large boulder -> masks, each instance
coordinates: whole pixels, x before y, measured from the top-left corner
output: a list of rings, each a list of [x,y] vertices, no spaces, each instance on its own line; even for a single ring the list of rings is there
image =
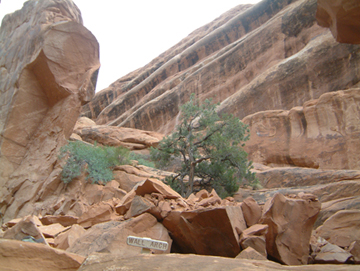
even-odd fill
[[[17,270],[21,271],[30,270],[46,271],[51,270],[58,271],[62,270],[71,271],[76,271],[81,265],[84,262],[85,258],[79,255],[70,253],[41,244],[12,240],[0,239],[0,248],[1,270]]]
[[[225,207],[210,207],[203,209],[197,209],[192,211],[174,212],[170,212],[163,221],[163,225],[166,227],[174,241],[173,247],[173,251],[177,252],[230,257],[235,257],[240,253],[239,236],[246,228],[246,224],[240,206],[227,206]]]
[[[34,203],[38,201],[42,190],[51,185],[48,189],[54,190],[63,184],[51,174],[55,167],[59,150],[70,136],[81,109],[82,105],[90,101],[94,94],[99,66],[99,46],[95,37],[83,25],[80,11],[71,0],[60,1],[30,0],[25,3],[23,9],[4,17],[0,31],[0,72],[1,76],[0,85],[0,188],[0,207],[6,221],[17,216],[21,217],[27,214],[37,212],[34,208]]]
[[[73,245],[75,241],[83,235],[86,231],[84,228],[77,224],[73,224],[70,229],[56,236],[54,240],[54,246],[57,248],[65,250],[69,247]]]
[[[172,242],[172,241],[165,227],[157,221],[155,217],[147,213],[146,213],[134,218],[124,221],[112,221],[98,224],[90,228],[75,241],[67,250],[67,251],[81,255],[86,257],[91,254],[97,252],[106,252],[115,254],[119,257],[128,257],[140,255],[141,249],[138,247],[128,246],[126,240],[129,235],[139,237],[146,237],[157,240],[166,241],[169,245],[168,250],[164,252],[169,254]],[[164,253],[159,251],[153,251],[157,253]]]
[[[34,240],[39,243],[43,243],[47,244],[47,243],[43,234],[39,227],[43,226],[42,225],[40,221],[34,216],[26,216],[15,224],[14,226],[6,230],[3,235],[3,238],[8,239],[21,240],[30,238]]]
[[[157,146],[158,142],[163,138],[163,135],[155,132],[149,131],[145,131],[137,129],[121,127],[101,125],[93,125],[91,126],[83,127],[75,129],[74,132],[81,137],[82,140],[94,144],[92,143],[96,142],[102,145],[113,146],[122,146],[132,150],[139,150]]]
[[[272,258],[284,264],[291,265],[299,265],[308,263],[309,251],[309,246],[312,229],[320,209],[320,203],[314,195],[303,195],[302,197],[294,198],[287,198],[278,192],[273,198],[266,203],[263,209],[263,214],[260,223],[269,225],[266,235],[266,247],[268,255]]]
[[[350,246],[352,242],[360,240],[360,210],[341,210],[336,213],[330,217],[320,226],[316,230],[316,234],[320,236],[329,242],[344,248]]]
[[[324,27],[330,28],[331,31],[334,37],[338,42],[360,44],[360,22],[359,18],[360,10],[360,2],[356,0],[318,0],[317,10],[316,17],[318,24]]]

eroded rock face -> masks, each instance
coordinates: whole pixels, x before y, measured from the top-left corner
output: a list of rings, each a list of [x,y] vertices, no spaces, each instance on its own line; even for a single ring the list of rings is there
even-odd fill
[[[296,106],[302,106],[306,101],[319,98],[324,93],[350,88],[359,82],[359,46],[340,44],[335,41],[328,30],[317,25],[315,17],[317,0],[303,1],[280,0],[275,4],[271,1],[264,1],[242,12],[232,10],[231,20],[219,18],[216,29],[207,28],[206,37],[200,29],[193,34],[194,42],[191,46],[180,49],[186,40],[175,46],[147,66],[146,72],[142,69],[120,79],[95,97],[94,101],[84,108],[84,115],[91,117],[99,124],[107,124],[170,133],[176,124],[180,105],[188,101],[190,93],[195,92],[200,101],[212,97],[214,102],[222,102],[219,111],[234,114],[240,118],[264,110],[289,110]]]
[[[5,220],[18,216],[34,212],[33,202],[38,200],[39,195],[46,186],[56,178],[56,173],[51,174],[56,164],[59,149],[70,136],[80,112],[81,106],[90,100],[94,94],[99,66],[99,46],[95,37],[83,26],[80,12],[71,0],[61,1],[32,0],[25,3],[23,9],[5,17],[2,23],[0,31],[0,51],[5,53],[0,55],[0,70],[1,74],[0,87],[1,94],[0,99],[0,185],[2,189],[0,193],[1,200],[0,205]],[[57,186],[62,185],[58,181]]]
[[[259,163],[276,166],[290,165],[304,167],[327,169],[360,169],[360,159],[358,150],[360,149],[359,140],[360,123],[359,118],[360,88],[348,89],[350,90],[339,91],[323,94],[319,99],[306,102],[302,107],[295,107],[290,110],[268,111],[261,112],[245,117],[242,121],[249,125],[251,138],[246,144],[246,149],[249,154],[249,159]]]
[[[331,31],[334,37],[338,42],[347,43],[360,44],[360,22],[359,18],[360,10],[360,5],[359,1],[355,0],[318,0],[316,16],[319,25],[330,28]]]

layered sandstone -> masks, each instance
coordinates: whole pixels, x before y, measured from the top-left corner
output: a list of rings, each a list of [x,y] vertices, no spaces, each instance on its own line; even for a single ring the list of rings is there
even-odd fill
[[[1,212],[5,220],[33,212],[35,207],[34,202],[38,200],[40,193],[57,177],[52,172],[56,166],[58,151],[70,136],[83,104],[91,100],[94,93],[99,65],[99,46],[95,37],[83,26],[80,12],[73,2],[69,0],[63,1],[32,0],[25,3],[22,9],[6,16],[3,20],[0,31],[0,69],[1,74],[0,87],[1,92],[0,101],[0,184],[1,188],[0,197]]]
[[[162,55],[172,57],[166,61],[162,58],[156,59],[158,67],[139,82],[138,78],[145,75],[139,70],[136,78],[126,84],[119,84],[129,77],[124,77],[96,96],[93,102],[84,108],[83,114],[93,118],[99,124],[104,124],[138,128],[168,133],[172,131],[179,113],[179,106],[188,100],[190,93],[194,92],[201,101],[211,97],[216,102],[222,102],[218,111],[232,113],[241,118],[262,110],[290,109],[296,106],[302,106],[307,100],[319,98],[322,94],[351,87],[359,81],[358,65],[359,61],[359,46],[339,44],[335,41],[330,32],[316,23],[316,1],[289,1],[281,0],[273,4],[269,1],[263,1],[256,5],[236,14],[229,21],[222,21],[222,25],[174,56],[171,49]],[[98,100],[105,95],[110,98],[103,102],[100,109]],[[180,44],[173,47],[178,48]]]
[[[360,169],[360,143],[358,139],[360,134],[360,122],[359,115],[360,91],[359,87],[347,90],[328,93],[321,95],[319,99],[307,101],[303,106],[295,107],[289,110],[276,110],[259,112],[248,116],[243,119],[243,122],[249,125],[251,138],[246,144],[246,149],[249,154],[249,159],[255,162],[267,165],[278,166],[290,165],[293,166],[326,169]]]
[[[338,43],[328,29],[319,26],[316,19],[317,0],[302,0],[294,1],[278,0],[275,4],[270,1],[263,1],[254,6],[241,8],[237,7],[206,27],[199,29],[160,56],[148,65],[122,78],[95,96],[94,100],[83,108],[83,115],[90,117],[98,124],[123,127],[128,127],[160,132],[166,134],[171,132],[177,123],[180,112],[180,105],[187,102],[191,93],[195,93],[200,102],[209,97],[219,104],[218,113],[232,113],[250,125],[251,133],[251,140],[247,145],[250,160],[268,165],[277,166],[295,166],[325,169],[359,169],[358,144],[358,101],[360,45]],[[193,43],[186,45],[190,37],[194,39]],[[349,12],[357,10],[354,4]],[[213,27],[216,21],[217,27]]]

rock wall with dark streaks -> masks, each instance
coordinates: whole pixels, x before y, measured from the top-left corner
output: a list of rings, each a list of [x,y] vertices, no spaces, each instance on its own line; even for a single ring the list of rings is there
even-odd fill
[[[291,110],[313,100],[319,99],[324,94],[358,87],[360,79],[360,46],[355,44],[346,44],[337,42],[329,30],[319,25],[316,18],[317,0],[265,0],[255,5],[236,7],[213,22],[194,32],[146,66],[122,78],[95,96],[95,99],[83,108],[83,114],[95,120],[97,124],[135,128],[160,132],[166,134],[170,133],[177,123],[180,112],[180,105],[188,101],[191,93],[195,93],[200,102],[210,98],[219,103],[218,113],[232,113],[241,119],[263,111]],[[283,156],[278,164],[293,164],[328,168],[338,162],[296,162]],[[335,168],[358,168],[357,163],[342,161]],[[251,158],[266,155],[261,152],[257,155],[251,153]],[[306,161],[306,157],[297,157],[297,161]],[[341,110],[332,107],[334,111]]]

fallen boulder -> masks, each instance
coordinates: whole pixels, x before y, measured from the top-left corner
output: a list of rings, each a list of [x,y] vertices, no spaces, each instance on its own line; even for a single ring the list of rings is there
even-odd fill
[[[0,248],[1,270],[16,270],[23,271],[27,270],[48,271],[50,270],[55,271],[61,271],[65,270],[70,271],[77,271],[85,259],[84,257],[57,249],[52,248],[43,244],[25,242],[14,240],[0,239]]]
[[[269,226],[266,236],[266,248],[269,256],[284,264],[291,265],[299,265],[308,263],[309,251],[309,246],[312,229],[314,223],[320,210],[320,202],[315,198],[317,197],[288,198],[279,193],[277,193],[271,200],[267,201],[263,209],[263,214],[260,223],[265,224]]]
[[[341,210],[336,213],[327,219],[322,226],[319,226],[316,230],[316,234],[320,236],[329,242],[336,245],[340,247],[349,247],[352,242],[355,241],[360,240],[360,210]]]
[[[321,246],[320,252],[317,253],[314,260],[314,263],[323,264],[339,264],[352,263],[354,262],[354,258],[351,253],[348,252],[336,245],[329,243],[325,244],[322,248]]]
[[[54,245],[56,248],[65,250],[74,244],[75,241],[83,235],[86,231],[84,228],[77,224],[73,224],[70,229],[64,232],[59,234],[54,240]]]
[[[191,211],[177,212],[171,211],[163,221],[163,225],[166,227],[174,241],[172,251],[184,253],[192,253],[204,255],[210,255],[230,257],[235,257],[240,253],[239,236],[242,231],[246,229],[246,224],[240,206],[228,206],[224,207],[213,207],[202,209],[198,209]]]
[[[8,239],[22,240],[26,239],[33,240],[34,242],[47,244],[47,242],[43,234],[39,228],[38,221],[37,217],[33,216],[27,216],[22,219],[15,225],[4,232],[3,238]]]
[[[129,235],[139,237],[145,237],[168,242],[169,246],[168,250],[164,252],[160,251],[153,251],[156,253],[169,253],[171,247],[172,241],[167,231],[162,224],[157,221],[155,217],[147,213],[143,214],[125,221],[111,221],[98,224],[90,228],[67,249],[67,251],[81,255],[86,257],[91,254],[97,252],[104,252],[116,254],[120,257],[127,257],[136,256],[140,254],[142,248],[138,247],[128,246],[126,240]]]
[[[252,197],[247,197],[241,204],[241,206],[246,223],[248,227],[252,227],[251,226],[256,224],[260,220],[262,212],[261,208],[258,204]]]

